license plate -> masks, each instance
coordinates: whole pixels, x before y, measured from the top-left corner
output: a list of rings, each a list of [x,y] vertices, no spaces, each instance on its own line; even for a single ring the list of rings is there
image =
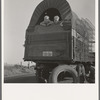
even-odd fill
[[[43,56],[53,56],[53,52],[51,51],[43,51]]]

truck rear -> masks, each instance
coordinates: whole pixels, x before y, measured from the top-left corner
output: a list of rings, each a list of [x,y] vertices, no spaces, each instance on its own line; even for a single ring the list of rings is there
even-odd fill
[[[24,59],[27,61],[33,61],[37,62],[42,61],[48,62],[46,61],[71,61],[72,58],[71,53],[72,55],[71,50],[71,30],[69,30],[65,31],[59,24],[57,25],[53,24],[55,25],[53,25],[46,27],[39,25],[36,27],[35,27],[34,31],[31,32],[30,30],[27,32],[25,44],[25,55]]]
[[[66,0],[43,0],[36,8],[33,14],[29,25],[26,31],[25,46],[24,61],[32,61],[36,63],[35,71],[36,69],[36,75],[38,82],[60,83],[76,83],[80,82],[81,83],[85,81],[86,79],[86,74],[90,74],[90,71],[92,74],[91,67],[91,62],[94,62],[94,59],[89,51],[89,39],[92,35],[92,39],[93,37],[92,31],[86,27],[85,23],[87,23],[83,20],[80,20],[77,16],[77,15],[73,13],[69,4]],[[41,24],[43,21],[45,16],[49,16],[51,21],[53,22],[52,24],[45,26]],[[59,19],[58,23],[54,23],[54,17],[58,15]],[[94,72],[96,71],[93,71],[93,76],[95,75]]]

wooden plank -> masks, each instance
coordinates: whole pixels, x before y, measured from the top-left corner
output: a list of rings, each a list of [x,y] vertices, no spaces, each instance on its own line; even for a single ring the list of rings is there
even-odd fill
[[[88,49],[89,48],[89,41],[84,37],[82,35],[78,35],[78,33],[75,30],[72,30],[73,33],[72,35],[73,37],[73,52],[74,54],[73,55],[74,55],[74,59],[73,59],[74,61],[78,61],[78,62],[87,62],[87,61],[90,61],[88,60],[89,49]],[[74,35],[73,34],[74,34]]]

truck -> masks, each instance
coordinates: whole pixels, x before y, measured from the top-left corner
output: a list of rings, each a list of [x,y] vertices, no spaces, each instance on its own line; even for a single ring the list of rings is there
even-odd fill
[[[95,82],[95,49],[94,51],[95,45],[95,29],[93,24],[86,18],[87,19],[81,18],[81,19],[72,11],[71,7],[67,1],[65,0],[42,0],[35,9],[32,16],[29,24],[26,30],[25,41],[25,45],[24,43],[25,48],[24,57],[24,61],[28,61],[35,62],[36,64],[35,71],[36,69],[36,76],[39,83],[82,83],[86,82],[93,83]],[[55,23],[50,24],[52,25],[44,26],[39,24],[44,21],[44,16],[49,16],[50,20],[54,23],[54,18],[55,16],[59,16],[59,22],[55,24]]]

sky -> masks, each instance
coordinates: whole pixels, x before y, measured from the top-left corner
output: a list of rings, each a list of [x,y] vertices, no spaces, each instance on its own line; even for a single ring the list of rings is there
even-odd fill
[[[25,39],[25,32],[28,26],[32,15],[34,10],[36,7],[42,0],[4,0],[4,31],[3,36],[4,34],[4,62],[10,64],[20,64],[18,63],[23,62],[23,64],[25,64],[23,60],[24,54],[24,47],[23,47]],[[95,24],[95,0],[67,0],[69,3],[73,11],[77,14],[79,18],[87,18],[91,21],[94,26]]]

